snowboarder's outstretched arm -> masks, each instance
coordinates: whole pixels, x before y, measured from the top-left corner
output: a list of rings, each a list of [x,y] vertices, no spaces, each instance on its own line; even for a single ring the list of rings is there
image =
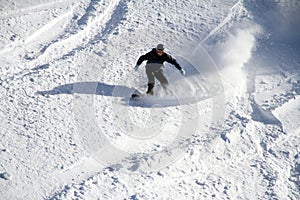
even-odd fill
[[[171,56],[167,54],[168,59],[166,61],[174,65],[180,72],[184,77],[185,75],[185,71],[179,64],[176,60],[177,59],[172,58]]]
[[[166,61],[174,65],[178,70],[182,70],[182,68],[176,60],[177,59],[175,59],[171,56],[167,54],[167,60]]]
[[[139,58],[136,64],[139,65],[141,65],[143,61],[148,60],[149,60],[149,59],[151,55],[153,50],[149,52],[139,57]]]

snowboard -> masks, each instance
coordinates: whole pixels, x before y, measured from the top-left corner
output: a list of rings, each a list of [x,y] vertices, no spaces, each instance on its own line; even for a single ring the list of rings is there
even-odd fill
[[[131,95],[131,98],[141,98],[142,95],[140,94],[135,94],[135,93]]]
[[[142,93],[138,90],[135,90],[131,95],[128,102],[130,104],[128,105],[135,106],[143,107],[147,106],[148,107],[145,101],[146,98],[144,97],[148,96],[144,93]]]
[[[142,93],[138,90],[135,90],[131,96],[132,99],[139,99],[147,95]]]
[[[155,107],[159,108],[160,107],[173,106],[180,105],[177,98],[174,96],[162,96],[152,95],[148,95],[145,93],[143,93],[136,89],[131,95],[129,99],[128,104],[132,106],[143,107],[151,108]]]

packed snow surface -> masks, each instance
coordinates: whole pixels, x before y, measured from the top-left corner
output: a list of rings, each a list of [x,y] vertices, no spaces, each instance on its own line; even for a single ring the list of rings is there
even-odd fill
[[[300,8],[300,0],[184,0],[178,1],[136,0],[23,0],[0,0],[0,96],[1,100],[0,115],[0,200],[35,199],[222,199],[300,199]],[[171,64],[165,64],[164,71],[169,81],[169,89],[166,93],[157,82],[154,95],[136,99],[129,98],[135,90],[146,92],[147,80],[143,63],[137,72],[133,69],[139,57],[154,48],[159,43],[166,45],[166,51],[176,59],[186,72],[185,77]]]

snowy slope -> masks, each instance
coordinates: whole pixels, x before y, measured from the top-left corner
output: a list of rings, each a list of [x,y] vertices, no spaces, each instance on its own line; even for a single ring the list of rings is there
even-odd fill
[[[300,16],[300,2],[296,0],[230,0],[176,1],[138,0],[20,1],[5,0],[0,3],[0,86],[1,93],[0,126],[0,199],[218,199],[300,199],[300,192],[300,133],[300,38],[299,34]],[[175,68],[167,64],[165,69],[173,95],[163,96],[158,83],[155,92],[159,95],[140,102],[132,102],[129,97],[135,89],[146,90],[146,78],[143,66],[136,73],[133,68],[138,57],[157,45],[164,42],[168,52],[175,56],[187,73],[183,78]]]

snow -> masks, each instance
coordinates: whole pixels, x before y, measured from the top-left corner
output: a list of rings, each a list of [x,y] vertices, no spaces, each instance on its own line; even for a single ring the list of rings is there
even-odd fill
[[[131,0],[81,0],[21,1],[2,0],[0,7],[0,96],[2,104],[0,111],[0,199],[187,199],[300,199],[300,97],[300,39],[299,35],[300,15],[300,2],[296,0],[224,0],[183,1]],[[185,78],[171,64],[166,64],[164,70],[170,84],[170,93],[166,95],[158,83],[155,89],[155,96],[133,101],[130,96],[134,90],[145,91],[147,82],[143,64],[136,73],[133,69],[138,57],[155,47],[159,43],[164,43],[168,52],[177,59],[186,72]]]

